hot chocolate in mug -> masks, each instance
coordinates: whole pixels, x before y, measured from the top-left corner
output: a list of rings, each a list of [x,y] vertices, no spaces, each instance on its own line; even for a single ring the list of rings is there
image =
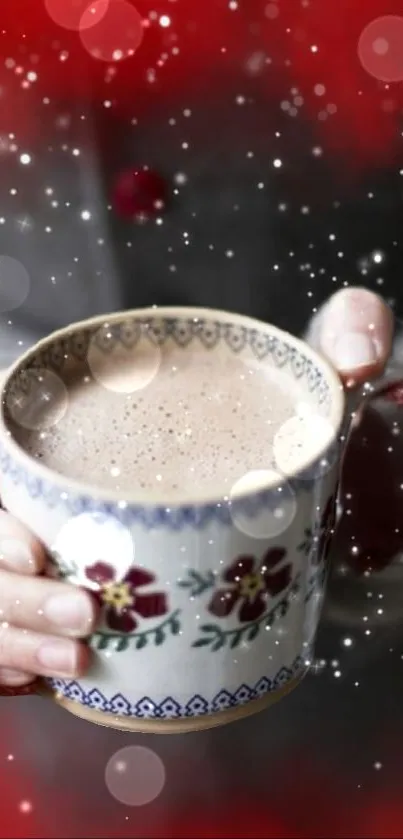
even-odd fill
[[[0,424],[0,490],[3,506],[26,525],[46,546],[56,575],[91,590],[101,605],[101,620],[88,642],[93,652],[90,672],[75,681],[48,679],[41,691],[76,715],[93,722],[124,730],[162,733],[192,731],[223,724],[261,710],[290,691],[308,671],[326,581],[327,557],[335,522],[340,446],[346,400],[337,374],[329,364],[302,341],[274,327],[243,316],[214,310],[176,307],[132,311],[94,318],[54,333],[24,354],[9,371],[3,385]]]

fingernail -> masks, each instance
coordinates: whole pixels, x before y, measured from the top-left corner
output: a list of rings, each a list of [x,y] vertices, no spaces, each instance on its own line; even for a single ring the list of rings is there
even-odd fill
[[[58,627],[77,634],[86,635],[90,633],[94,614],[92,605],[85,593],[78,590],[67,594],[61,594],[50,597],[45,603],[43,608],[43,612],[46,618],[53,624]]]
[[[75,644],[72,642],[55,639],[43,642],[38,649],[36,655],[37,660],[41,669],[53,675],[64,677],[70,677],[75,675],[77,670],[77,656]]]
[[[386,358],[393,334],[393,321],[391,311],[375,294],[364,289],[352,288],[339,291],[324,308],[320,325],[320,347],[323,353],[337,365],[341,371],[378,363]]]
[[[29,547],[26,543],[15,539],[5,538],[0,540],[0,564],[8,568],[17,572],[26,573],[32,570],[34,566],[34,560]]]
[[[335,343],[331,354],[332,360],[340,371],[352,371],[358,368],[372,365],[377,362],[378,358],[377,350],[374,342],[369,335],[364,333],[352,332],[347,332],[338,339]]]

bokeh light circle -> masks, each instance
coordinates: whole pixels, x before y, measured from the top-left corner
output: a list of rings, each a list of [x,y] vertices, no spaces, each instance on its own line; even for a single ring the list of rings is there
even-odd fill
[[[14,422],[21,427],[30,431],[45,431],[53,427],[62,419],[68,407],[68,394],[64,382],[51,370],[44,368],[36,368],[26,371],[24,377],[24,388],[18,379],[12,383],[6,394],[6,406]]]
[[[29,293],[31,284],[29,275],[23,264],[16,259],[7,255],[0,255],[0,312],[6,312],[14,310],[21,306],[25,301]]]
[[[134,562],[135,550],[133,539],[129,530],[117,519],[113,516],[95,512],[80,514],[69,519],[59,532],[52,546],[52,553],[56,556],[61,568],[69,577],[71,582],[91,588],[91,584],[85,573],[85,569],[97,563],[105,563],[113,568],[115,581],[121,580],[132,566]],[[94,589],[99,588],[95,582]]]
[[[376,79],[386,83],[403,81],[403,17],[394,15],[386,15],[376,19],[367,25],[361,34],[358,44],[358,55],[363,68]]]
[[[100,22],[107,12],[110,0],[81,0],[44,0],[46,9],[49,15],[58,26],[77,32],[84,29],[90,28]]]
[[[329,473],[336,464],[339,452],[339,447],[334,428],[331,422],[325,418],[314,414],[297,414],[283,423],[274,437],[273,450],[276,466],[283,474],[290,476],[299,473],[298,477],[307,480],[318,479]],[[317,451],[324,451],[323,458],[316,457]],[[307,467],[304,465],[311,462],[313,464]]]
[[[162,354],[158,345],[151,342],[145,335],[141,335],[134,348],[115,340],[113,333],[106,323],[92,337],[88,348],[87,359],[89,367],[93,376],[105,389],[115,393],[128,394],[137,392],[148,386],[157,374],[160,367]]]
[[[143,806],[152,802],[159,796],[165,786],[166,774],[164,765],[160,757],[150,749],[142,746],[128,746],[117,751],[109,760],[105,771],[105,783],[111,795],[118,801],[127,806]]]
[[[106,11],[94,25],[89,25],[90,10],[85,10],[80,23],[80,37],[83,45],[92,58],[109,63],[122,61],[133,56],[142,42],[144,33],[143,19],[135,7],[125,0],[109,0]],[[93,5],[97,8],[99,4],[104,5],[107,0],[97,0]]]
[[[277,470],[251,470],[234,483],[229,496],[231,504],[231,518],[235,527],[241,532],[256,539],[275,538],[286,531],[292,523],[295,517],[297,509],[297,502],[295,492],[287,480]],[[257,512],[253,512],[254,502],[253,498],[255,494],[265,490],[265,503],[257,507]],[[249,499],[250,498],[251,510],[249,510]]]

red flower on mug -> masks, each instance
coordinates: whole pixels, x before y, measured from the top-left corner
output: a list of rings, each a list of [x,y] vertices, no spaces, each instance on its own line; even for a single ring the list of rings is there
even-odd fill
[[[230,585],[224,588],[219,588],[214,594],[208,606],[209,611],[218,618],[224,618],[231,614],[236,605],[240,603],[239,618],[242,623],[257,620],[265,611],[268,598],[278,595],[290,584],[292,567],[289,563],[276,570],[286,555],[286,550],[282,548],[273,548],[268,550],[260,563],[252,556],[239,556],[223,574],[223,580]]]
[[[116,571],[110,564],[99,561],[86,569],[86,576],[92,582],[98,584],[98,590],[94,593],[100,604],[105,610],[105,622],[109,628],[121,632],[128,633],[133,631],[138,625],[138,616],[145,619],[159,617],[169,612],[165,593],[138,593],[138,589],[155,581],[155,576],[142,568],[132,567],[121,580],[116,578]]]

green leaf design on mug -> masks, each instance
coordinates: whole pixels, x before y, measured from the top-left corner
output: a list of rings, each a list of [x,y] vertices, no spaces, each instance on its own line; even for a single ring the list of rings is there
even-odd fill
[[[202,637],[198,639],[192,644],[192,647],[197,648],[198,648],[211,645],[211,638],[207,637]],[[201,631],[205,631],[206,627],[204,625],[202,628],[201,626]]]
[[[93,648],[100,651],[111,650],[118,652],[126,651],[131,645],[136,650],[142,650],[150,644],[157,646],[161,646],[170,635],[178,635],[181,630],[181,625],[179,617],[180,613],[179,608],[158,625],[147,630],[130,633],[124,633],[97,631],[91,636],[90,643]]]
[[[297,550],[302,553],[306,556],[309,556],[310,552],[312,548],[314,536],[313,530],[310,528],[305,528],[304,533],[304,540],[298,545]]]
[[[247,634],[247,639],[248,641],[252,641],[256,638],[259,633],[260,628],[259,624],[255,624],[250,627],[249,626],[249,630]]]
[[[213,571],[209,570],[204,575],[197,571],[189,568],[187,578],[179,581],[178,586],[184,589],[188,589],[190,597],[199,597],[215,585],[216,577]]]
[[[178,618],[178,612],[172,614],[171,616],[170,625],[171,634],[176,635],[180,634],[181,629],[181,625],[180,622]]]
[[[211,651],[215,652],[227,646],[231,649],[236,649],[243,641],[250,642],[256,639],[263,627],[270,629],[276,620],[283,618],[287,613],[290,607],[290,603],[293,595],[297,594],[299,590],[300,577],[298,575],[286,591],[280,601],[273,607],[256,620],[235,628],[224,630],[217,624],[208,623],[200,626],[200,637],[193,642],[192,647],[197,648],[210,647]]]
[[[63,580],[67,579],[72,576],[76,576],[78,573],[78,567],[75,562],[71,561],[67,561],[58,551],[54,550],[50,552],[50,557],[52,564],[53,568],[59,579]]]
[[[155,631],[154,636],[155,634],[154,641],[156,646],[160,646],[164,641],[165,640],[165,636],[164,629],[160,627],[158,627]]]
[[[99,638],[99,642],[97,645],[97,649],[101,650],[105,650],[107,649],[109,644],[108,637],[106,636],[100,636]]]
[[[225,638],[226,637],[221,634],[216,640],[213,644],[211,648],[213,651],[217,651],[222,648],[225,644],[226,640]]]
[[[234,648],[238,646],[242,639],[243,635],[243,631],[244,630],[240,629],[232,636],[230,644],[231,648]]]

